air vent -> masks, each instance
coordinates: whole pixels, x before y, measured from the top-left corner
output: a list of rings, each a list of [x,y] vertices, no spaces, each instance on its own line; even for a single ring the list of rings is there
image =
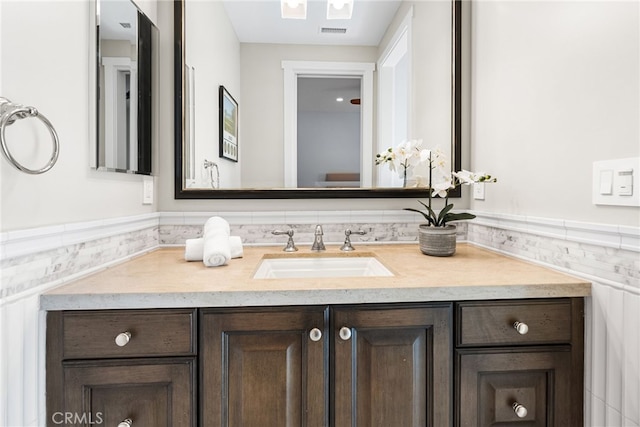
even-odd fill
[[[124,28],[128,29],[131,28],[131,24],[127,22],[121,22],[120,25]]]
[[[347,30],[346,28],[337,28],[325,27],[321,27],[320,33],[331,34],[345,34]]]

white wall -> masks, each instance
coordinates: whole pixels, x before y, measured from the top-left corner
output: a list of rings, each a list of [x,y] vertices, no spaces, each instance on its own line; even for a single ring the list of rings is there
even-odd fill
[[[640,65],[639,3],[620,1],[517,2],[480,0],[472,3],[472,165],[498,176],[498,184],[487,186],[485,202],[474,202],[472,208],[482,211],[636,226],[640,225],[640,208],[595,206],[591,202],[591,175],[593,161],[640,156]]]
[[[219,86],[223,85],[238,103],[242,106],[240,71],[240,44],[224,9],[222,2],[209,2],[197,1],[187,3],[186,13],[189,24],[185,29],[187,39],[185,53],[187,65],[195,67],[195,169],[196,187],[208,187],[210,183],[202,183],[204,158],[219,165],[221,188],[235,188],[240,179],[242,162],[235,162],[219,158]],[[239,108],[239,123],[243,122],[243,109]],[[239,146],[239,158],[243,157],[244,144]]]
[[[17,103],[34,106],[54,124],[60,141],[60,155],[57,163],[50,171],[40,175],[28,175],[12,167],[4,157],[0,160],[0,231],[6,231],[66,223],[149,213],[156,210],[156,205],[142,205],[142,177],[90,170],[89,145],[95,138],[89,135],[89,83],[89,41],[90,21],[88,1],[49,1],[1,1],[0,95]],[[7,139],[13,153],[28,166],[35,168],[45,164],[51,152],[51,140],[38,119],[22,120],[7,128]],[[145,1],[143,7],[152,20],[157,16],[155,2]]]

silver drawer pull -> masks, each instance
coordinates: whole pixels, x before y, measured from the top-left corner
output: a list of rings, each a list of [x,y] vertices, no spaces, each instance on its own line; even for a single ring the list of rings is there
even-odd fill
[[[346,341],[350,339],[352,335],[351,329],[347,327],[341,327],[339,331],[339,335],[342,340]]]
[[[321,330],[317,328],[314,328],[310,330],[309,336],[312,341],[316,342],[321,340],[322,336],[322,332]]]
[[[529,328],[527,324],[522,322],[517,321],[515,322],[514,322],[513,326],[519,334],[524,335],[528,333]]]
[[[525,418],[527,416],[528,412],[527,408],[523,405],[518,403],[519,402],[514,402],[512,406],[513,409],[517,417],[521,418]]]
[[[117,427],[132,427],[132,420],[128,418],[119,423]]]
[[[119,346],[122,347],[128,344],[131,338],[131,333],[127,331],[126,331],[117,335],[115,339],[115,343]],[[120,427],[122,426],[117,426]]]

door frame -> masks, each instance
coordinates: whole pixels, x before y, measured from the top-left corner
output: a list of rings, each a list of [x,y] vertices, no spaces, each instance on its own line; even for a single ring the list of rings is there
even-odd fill
[[[372,182],[374,153],[373,148],[373,73],[375,69],[375,63],[353,62],[284,61],[282,63],[284,81],[284,188],[297,188],[297,81],[300,76],[326,77],[351,76],[361,77],[361,141],[360,145],[361,159],[361,168],[360,173],[361,187],[372,187]]]

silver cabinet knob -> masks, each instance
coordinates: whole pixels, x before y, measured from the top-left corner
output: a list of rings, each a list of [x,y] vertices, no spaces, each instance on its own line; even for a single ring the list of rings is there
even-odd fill
[[[131,333],[127,331],[126,331],[117,335],[115,339],[115,343],[119,346],[122,347],[128,344],[131,338]]]
[[[528,412],[527,408],[523,405],[517,402],[514,402],[512,406],[513,409],[517,417],[521,418],[525,418],[527,416]]]
[[[515,322],[514,322],[513,326],[519,334],[524,335],[528,333],[529,328],[527,324],[522,322],[517,321]]]
[[[322,332],[321,330],[317,328],[314,328],[310,330],[309,337],[311,340],[312,341],[316,342],[321,340],[322,336]]]
[[[339,334],[340,338],[345,341],[350,339],[352,335],[351,329],[347,327],[342,327],[341,329],[340,327]]]
[[[117,427],[132,427],[132,420],[128,418],[119,423]]]

